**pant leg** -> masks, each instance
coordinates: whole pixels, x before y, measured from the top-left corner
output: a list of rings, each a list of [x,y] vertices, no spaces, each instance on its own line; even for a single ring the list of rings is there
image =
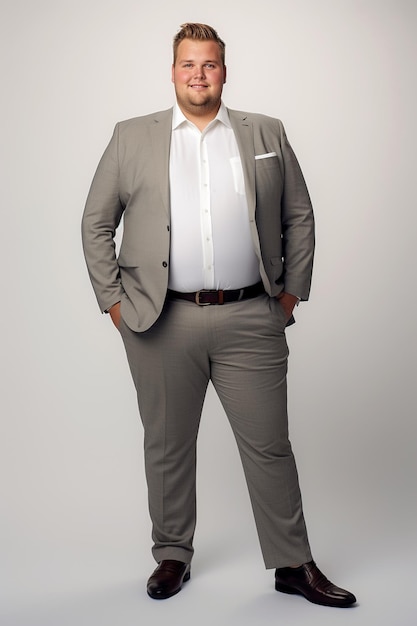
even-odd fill
[[[252,300],[217,307],[217,320],[216,324],[217,340],[210,353],[212,365],[211,375],[213,383],[229,419],[236,438],[247,482],[263,556],[267,568],[297,565],[312,560],[304,519],[296,466],[288,434],[287,403],[287,388],[286,384],[288,349],[285,337],[285,318],[279,302],[265,295]]]
[[[145,467],[148,487],[149,509],[152,522],[153,554],[157,562],[166,559],[174,559],[189,563],[193,554],[193,539],[196,521],[196,443],[201,413],[210,373],[205,337],[205,329],[199,319],[200,308],[185,302],[168,302],[159,320],[145,333],[132,332],[123,321],[121,330],[133,379],[137,390],[139,409],[144,428]]]

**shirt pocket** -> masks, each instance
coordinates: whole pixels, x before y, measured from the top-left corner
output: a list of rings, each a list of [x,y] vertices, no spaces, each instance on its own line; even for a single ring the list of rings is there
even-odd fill
[[[234,187],[236,193],[240,195],[245,195],[245,185],[242,166],[240,156],[230,157],[230,163],[232,171]]]

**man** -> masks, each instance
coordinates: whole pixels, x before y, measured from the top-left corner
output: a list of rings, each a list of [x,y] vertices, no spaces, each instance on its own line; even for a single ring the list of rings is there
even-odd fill
[[[164,599],[176,594],[190,577],[195,521],[195,461],[197,432],[206,389],[210,379],[221,400],[236,437],[246,477],[266,568],[276,568],[276,590],[301,594],[312,602],[333,606],[350,606],[356,602],[354,595],[329,583],[312,560],[304,521],[296,468],[288,436],[286,388],[287,356],[285,326],[292,322],[294,304],[309,297],[314,245],[313,213],[304,179],[280,121],[264,116],[228,110],[220,99],[226,78],[225,45],[213,28],[203,24],[184,24],[175,37],[172,75],[176,96],[175,108],[119,123],[94,176],[83,218],[83,240],[88,269],[101,310],[108,312],[122,336],[136,389],[145,438],[145,460],[154,543],[153,554],[158,564],[146,587],[151,598]],[[123,215],[124,229],[120,253],[116,260],[113,236]]]

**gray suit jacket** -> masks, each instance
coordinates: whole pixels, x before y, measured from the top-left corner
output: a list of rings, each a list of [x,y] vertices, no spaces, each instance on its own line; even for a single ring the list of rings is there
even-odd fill
[[[120,300],[123,319],[133,331],[145,331],[158,319],[163,307],[167,290],[170,254],[169,157],[172,118],[172,109],[118,123],[112,138],[98,166],[87,200],[82,222],[83,245],[88,269],[100,308],[103,312]],[[253,243],[259,259],[260,273],[267,293],[273,297],[284,290],[305,300],[309,297],[314,251],[314,223],[312,207],[302,173],[279,120],[262,115],[228,110],[239,148],[243,169]],[[115,253],[114,234],[123,214],[124,218],[123,238],[118,259]]]

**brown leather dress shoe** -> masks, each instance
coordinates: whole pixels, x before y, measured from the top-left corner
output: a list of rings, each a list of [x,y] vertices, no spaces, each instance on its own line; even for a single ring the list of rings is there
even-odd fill
[[[288,567],[276,569],[275,578],[275,586],[276,590],[286,593],[303,595],[310,602],[322,605],[334,607],[347,607],[353,605],[356,601],[355,596],[349,592],[336,586],[327,579],[317,567],[314,560],[299,567],[295,568]]]
[[[190,579],[190,565],[176,560],[162,560],[149,579],[147,583],[147,594],[154,599],[166,599],[176,594],[181,590],[183,583]]]

